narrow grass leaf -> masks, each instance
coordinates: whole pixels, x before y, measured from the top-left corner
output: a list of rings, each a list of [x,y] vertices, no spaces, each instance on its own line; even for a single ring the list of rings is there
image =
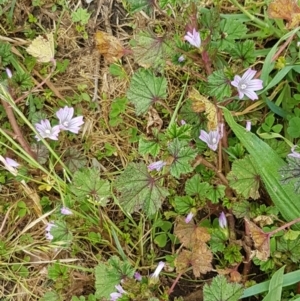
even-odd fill
[[[280,176],[278,170],[286,164],[271,147],[251,132],[247,132],[245,128],[236,123],[230,113],[226,108],[223,108],[224,116],[227,122],[237,137],[252,156],[253,159],[253,163],[265,185],[265,187],[275,205],[286,220],[287,221],[292,221],[300,216],[299,195],[295,194],[291,184],[282,185]],[[296,228],[300,229],[300,226],[295,225]]]

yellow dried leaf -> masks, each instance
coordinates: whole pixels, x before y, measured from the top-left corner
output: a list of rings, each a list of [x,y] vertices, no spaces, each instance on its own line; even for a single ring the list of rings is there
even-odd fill
[[[192,106],[193,111],[198,112],[196,113],[205,112],[206,116],[208,120],[208,124],[207,126],[209,131],[216,130],[217,130],[218,125],[217,116],[217,111],[216,106],[212,103],[205,97],[200,94],[196,89],[192,89],[192,90],[189,95],[189,98],[193,101]]]
[[[54,48],[54,40],[53,33],[50,33],[45,36],[47,37],[39,36],[34,39],[26,50],[29,54],[36,58],[38,62],[40,62],[44,63],[52,61],[54,58],[55,51]]]

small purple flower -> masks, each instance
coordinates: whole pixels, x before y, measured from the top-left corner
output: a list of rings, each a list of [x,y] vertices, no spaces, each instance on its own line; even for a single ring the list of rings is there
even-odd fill
[[[252,70],[250,67],[243,75],[241,78],[239,75],[235,75],[234,79],[235,80],[231,81],[231,85],[237,88],[239,94],[239,98],[242,99],[245,95],[249,97],[252,100],[258,99],[258,97],[255,91],[263,89],[263,81],[259,79],[253,79],[253,78],[257,72],[258,71]]]
[[[111,297],[110,301],[115,301],[120,298],[121,298],[124,293],[126,293],[126,292],[122,287],[121,285],[116,285],[115,287],[117,290],[117,292],[114,292],[110,294],[110,299]]]
[[[216,151],[219,142],[221,138],[221,135],[220,135],[218,130],[212,131],[211,130],[208,134],[206,131],[202,130],[201,130],[199,138],[201,140],[207,144],[209,148],[213,150],[214,151]]]
[[[60,214],[67,215],[72,215],[73,214],[71,210],[70,209],[66,207],[62,207],[60,211],[62,213]]]
[[[84,116],[73,117],[74,112],[74,108],[65,106],[64,108],[59,109],[56,113],[56,115],[59,120],[59,126],[61,130],[67,130],[73,133],[78,134],[81,125],[84,124],[83,117]]]
[[[250,132],[251,130],[251,125],[252,125],[251,121],[246,121],[246,128],[245,126],[246,131]]]
[[[0,160],[3,164],[5,169],[9,171],[9,172],[15,176],[16,176],[18,172],[17,169],[18,165],[19,167],[19,163],[12,159],[7,157],[5,158],[0,155]]]
[[[182,120],[180,121],[181,125],[186,125],[186,121],[184,120]]]
[[[189,223],[192,219],[194,215],[192,212],[190,212],[185,219],[185,223]]]
[[[227,220],[224,212],[221,212],[220,216],[219,217],[219,224],[220,228],[225,229],[223,228],[227,228]]]
[[[46,232],[46,234],[45,235],[47,240],[53,240],[54,237],[53,236],[50,232]]]
[[[155,162],[154,162],[148,165],[148,169],[151,171],[156,170],[156,171],[160,171],[166,164],[166,162],[162,161],[157,161]]]
[[[52,228],[56,226],[53,222],[49,222],[46,227],[45,231],[50,232]]]
[[[178,62],[180,62],[180,63],[184,61],[185,61],[185,57],[182,55],[178,58]]]
[[[157,268],[156,269],[152,275],[151,274],[151,278],[158,278],[159,275],[163,268],[164,268],[165,264],[163,261],[160,261],[158,264]]]
[[[45,237],[46,235],[46,239],[51,240],[54,238],[52,234],[51,235],[51,230],[53,227],[57,227],[56,226],[53,222],[49,222],[47,225],[45,230],[46,232]]]
[[[8,68],[6,68],[6,73],[8,77],[8,78],[12,78],[13,75],[12,74],[11,70]]]
[[[193,46],[197,48],[200,48],[201,44],[201,42],[200,33],[196,31],[195,27],[192,32],[191,34],[191,32],[187,32],[187,33],[184,37],[185,40],[187,41]]]
[[[140,273],[136,272],[135,271],[134,277],[137,281],[141,281],[142,279],[142,277]]]
[[[34,137],[39,141],[41,140],[41,136],[43,138],[48,138],[52,140],[58,140],[58,135],[60,131],[60,127],[57,125],[52,127],[49,120],[48,119],[42,120],[41,121],[41,122],[35,124],[35,127],[39,134]]]
[[[293,146],[291,150],[291,153],[287,155],[290,157],[299,158],[300,158],[300,153],[299,153],[295,151],[296,146]]]

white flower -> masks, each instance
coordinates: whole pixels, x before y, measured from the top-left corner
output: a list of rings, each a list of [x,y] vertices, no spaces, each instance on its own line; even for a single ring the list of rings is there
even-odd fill
[[[164,166],[166,165],[166,162],[162,161],[156,161],[158,162],[154,162],[148,165],[148,169],[151,171],[155,169],[156,171],[160,171],[163,167]]]
[[[49,120],[47,119],[43,120],[40,121],[42,122],[35,124],[36,131],[37,130],[39,134],[34,137],[39,141],[41,140],[41,136],[43,138],[48,138],[54,140],[58,140],[58,135],[60,131],[60,127],[57,125],[53,127],[51,125]]]
[[[220,140],[221,138],[221,134],[220,136],[219,130],[211,131],[209,133],[205,132],[207,131],[201,130],[200,134],[199,139],[206,143],[208,147],[214,151],[216,151],[217,148]]]
[[[197,48],[200,48],[201,44],[201,40],[199,32],[197,32],[195,28],[194,28],[192,32],[191,34],[191,32],[187,32],[187,33],[184,37],[185,40],[187,41],[193,46]]]
[[[192,219],[194,215],[192,212],[190,212],[185,219],[185,223],[189,223]]]
[[[14,160],[10,158],[7,157],[5,158],[0,155],[0,160],[3,164],[5,169],[9,171],[9,172],[15,176],[16,176],[18,172],[17,170],[18,165],[19,167],[19,163],[18,163]]]
[[[158,278],[159,275],[163,268],[164,268],[165,264],[163,261],[160,261],[156,269],[152,275],[150,276],[153,278]]]
[[[62,213],[60,214],[67,215],[72,215],[73,214],[71,210],[70,209],[66,207],[62,207],[60,211]]]
[[[255,91],[263,89],[263,81],[259,79],[253,79],[253,78],[257,72],[257,71],[253,70],[249,68],[243,75],[241,78],[239,75],[235,75],[234,80],[230,82],[232,86],[236,87],[238,91],[239,97],[241,100],[245,95],[247,96],[252,100],[258,99],[258,97]]]
[[[246,131],[250,132],[251,130],[251,125],[252,125],[251,121],[246,121],[246,128],[245,126]]]
[[[73,117],[74,112],[74,108],[65,106],[66,107],[59,109],[56,113],[57,118],[58,116],[59,121],[59,125],[60,129],[65,130],[67,130],[73,133],[78,134],[81,125],[84,124],[83,117],[84,116]]]

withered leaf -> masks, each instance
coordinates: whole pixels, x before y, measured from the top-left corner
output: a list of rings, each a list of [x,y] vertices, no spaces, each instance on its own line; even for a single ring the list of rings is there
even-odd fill
[[[102,54],[106,60],[110,63],[112,63],[116,61],[121,58],[124,54],[124,49],[119,40],[115,37],[110,35],[105,32],[99,31],[98,30],[95,34],[95,41],[96,47],[100,54]]]
[[[268,14],[270,18],[277,19],[282,19],[287,21],[287,28],[291,29],[292,28],[297,27],[300,21],[300,8],[295,0],[273,0],[275,1],[271,2],[268,8]]]
[[[199,243],[198,245],[193,248],[192,253],[191,259],[191,263],[195,277],[199,277],[201,273],[202,274],[205,274],[213,269],[211,264],[213,257],[213,255],[211,251],[210,251],[205,243]]]
[[[218,123],[217,118],[217,111],[216,106],[205,97],[200,94],[197,90],[193,88],[191,92],[189,94],[189,98],[193,101],[192,106],[192,110],[197,113],[204,112],[205,112],[206,116],[208,120],[208,129],[209,131],[216,130],[217,128]]]
[[[245,224],[249,231],[252,239],[254,243],[255,250],[255,254],[257,258],[263,261],[265,261],[269,258],[270,254],[270,234],[266,233],[260,228],[255,224],[249,220],[245,218]]]
[[[192,248],[198,244],[200,243],[204,243],[210,240],[210,235],[208,232],[206,228],[195,225],[194,222],[186,223],[185,222],[184,218],[180,217],[178,217],[176,221],[174,232],[174,233],[178,238],[181,243],[187,248]]]

